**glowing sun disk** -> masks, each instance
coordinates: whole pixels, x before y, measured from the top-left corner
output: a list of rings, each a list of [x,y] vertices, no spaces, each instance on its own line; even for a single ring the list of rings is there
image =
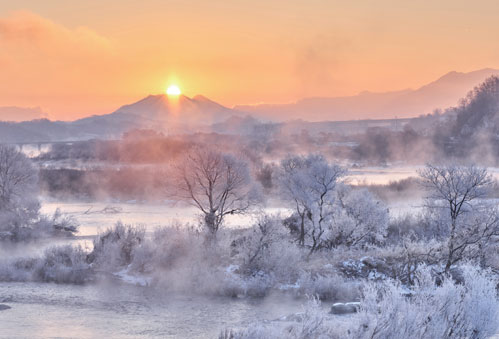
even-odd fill
[[[181,92],[180,88],[176,85],[170,85],[167,89],[166,93],[168,94],[166,95],[177,96],[181,94]]]

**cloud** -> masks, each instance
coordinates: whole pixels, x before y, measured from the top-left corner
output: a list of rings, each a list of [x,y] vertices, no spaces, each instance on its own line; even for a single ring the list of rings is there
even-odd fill
[[[51,54],[60,53],[68,54],[101,52],[111,50],[111,44],[109,40],[90,29],[85,27],[78,27],[74,29],[70,29],[30,12],[23,11],[19,12],[14,12],[6,18],[0,18],[0,43],[11,48],[23,48]]]
[[[12,13],[5,17],[0,17],[0,73],[5,81],[0,82],[0,106],[42,106],[51,117],[61,118],[94,109],[90,98],[101,95],[108,88],[112,87],[112,81],[122,68],[120,54],[111,40],[86,27],[67,27],[30,12],[23,11]]]

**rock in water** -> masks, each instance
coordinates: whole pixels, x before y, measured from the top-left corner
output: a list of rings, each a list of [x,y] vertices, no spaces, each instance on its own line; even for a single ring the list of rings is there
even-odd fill
[[[0,304],[0,311],[4,310],[11,309],[11,307],[7,305],[4,304]]]
[[[356,302],[352,302],[350,303],[336,303],[332,305],[330,313],[339,315],[343,314],[347,314],[356,313],[360,307],[360,303]]]

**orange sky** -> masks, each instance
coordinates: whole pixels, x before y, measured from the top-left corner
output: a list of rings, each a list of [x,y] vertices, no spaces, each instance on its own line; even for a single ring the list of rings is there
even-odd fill
[[[147,95],[163,92],[169,83],[176,82],[188,96],[202,94],[225,105],[265,102],[288,102],[307,96],[334,96],[355,94],[363,90],[380,91],[417,87],[437,78],[450,70],[469,71],[487,67],[499,68],[499,1],[475,1],[449,0],[427,1],[373,0],[354,1],[316,0],[301,1],[181,0],[106,0],[69,1],[65,0],[0,0],[0,106],[41,106],[51,118],[70,119],[91,114],[109,113],[121,105],[135,101]]]

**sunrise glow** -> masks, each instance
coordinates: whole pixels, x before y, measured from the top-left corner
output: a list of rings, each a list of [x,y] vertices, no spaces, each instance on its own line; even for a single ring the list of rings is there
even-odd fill
[[[322,338],[499,339],[499,189],[499,1],[424,0],[420,1],[222,0],[138,0],[76,1],[0,0],[0,143],[0,338],[92,337],[181,338]]]
[[[177,96],[181,94],[181,90],[180,89],[177,85],[171,85],[167,88],[166,92],[168,96]]]

